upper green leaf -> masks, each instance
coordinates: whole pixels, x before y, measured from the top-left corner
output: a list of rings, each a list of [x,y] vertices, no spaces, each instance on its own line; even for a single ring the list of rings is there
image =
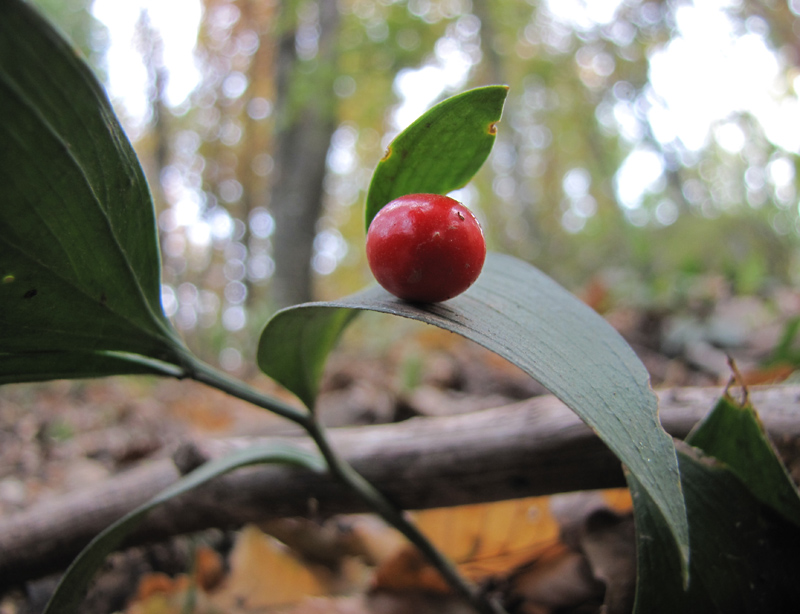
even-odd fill
[[[688,532],[673,442],[660,426],[657,416],[657,400],[649,385],[649,375],[630,347],[603,318],[538,270],[516,258],[490,253],[479,280],[465,293],[449,301],[428,305],[412,305],[397,299],[378,286],[339,301],[296,306],[277,313],[266,326],[259,343],[258,365],[312,407],[319,376],[328,351],[356,311],[371,310],[415,319],[459,334],[488,348],[526,371],[577,413],[602,438],[653,498],[684,563],[688,556]]]
[[[494,143],[497,123],[500,119],[508,88],[504,86],[488,86],[467,91],[447,99],[428,110],[393,140],[373,174],[366,201],[365,218],[367,230],[376,213],[385,205],[399,196],[415,193],[433,193],[444,194],[464,186],[480,168],[488,156]]]
[[[6,0],[0,4],[0,276],[0,355],[3,369],[1,381],[22,381],[60,376],[78,377],[143,371],[141,360],[127,368],[127,354],[138,354],[179,365],[181,345],[162,310],[160,299],[160,263],[152,199],[139,163],[103,91],[89,68],[47,22],[22,0]],[[120,352],[110,368],[99,360],[84,360],[89,352]],[[144,370],[160,373],[174,371],[151,361]],[[40,364],[36,356],[45,354],[49,357]]]

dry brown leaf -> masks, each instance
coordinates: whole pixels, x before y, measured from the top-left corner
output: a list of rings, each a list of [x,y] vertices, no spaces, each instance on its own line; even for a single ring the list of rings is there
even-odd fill
[[[797,370],[796,366],[789,364],[780,364],[769,367],[756,368],[743,372],[742,384],[749,386],[776,384],[784,381],[792,375]]]
[[[460,566],[465,574],[475,581],[505,573],[527,560],[539,550],[557,540],[559,533],[559,526],[550,510],[547,496],[423,511],[416,514],[417,524],[433,543]]]
[[[450,588],[436,569],[433,568],[416,548],[409,546],[404,548],[393,557],[378,568],[375,574],[374,587],[378,589],[393,591],[410,591],[417,590],[434,593],[450,593]]]
[[[247,526],[239,534],[230,556],[231,572],[221,588],[214,595],[213,602],[224,611],[232,611],[235,607],[245,611],[255,610],[296,603],[309,595],[326,595],[327,587],[317,576],[288,552],[277,540],[266,535],[254,526]]]
[[[584,556],[570,549],[563,544],[557,543],[542,551],[536,559],[518,569],[508,578],[505,597],[507,602],[520,605],[523,612],[548,613],[594,601],[601,605],[604,588],[602,584],[594,578],[591,570]]]
[[[136,601],[145,601],[158,594],[170,594],[178,591],[177,581],[166,574],[158,572],[145,574],[141,577],[138,586],[136,596]]]
[[[194,564],[194,575],[196,584],[202,589],[208,592],[212,591],[220,585],[224,577],[224,566],[222,558],[218,552],[210,547],[201,545],[196,548],[194,555],[195,559]]]

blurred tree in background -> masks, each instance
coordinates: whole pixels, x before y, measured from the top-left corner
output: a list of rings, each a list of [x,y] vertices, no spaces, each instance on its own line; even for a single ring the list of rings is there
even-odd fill
[[[123,100],[115,101],[140,154],[156,198],[164,261],[164,303],[191,344],[227,369],[237,369],[270,312],[289,303],[348,294],[371,282],[364,260],[362,206],[367,183],[390,138],[436,100],[470,87],[501,82],[512,87],[491,161],[458,196],[481,218],[491,248],[525,258],[574,290],[600,283],[614,300],[667,307],[682,302],[712,276],[739,293],[768,292],[773,285],[800,282],[798,159],[800,148],[800,3],[796,0],[699,0],[695,2],[622,0],[199,0],[202,11],[194,49],[199,80],[187,100],[171,104],[165,90],[172,75],[162,47],[184,23],[158,27],[143,10],[136,24],[136,49],[148,76],[147,111],[138,119],[129,117]],[[103,74],[107,35],[92,14],[92,0],[36,0],[80,46]]]

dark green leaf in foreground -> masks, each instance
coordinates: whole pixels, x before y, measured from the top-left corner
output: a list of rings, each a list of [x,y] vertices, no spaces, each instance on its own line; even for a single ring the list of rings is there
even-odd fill
[[[678,455],[690,527],[690,583],[687,591],[683,591],[680,565],[670,551],[664,550],[662,541],[668,530],[652,501],[639,483],[629,476],[637,530],[638,578],[635,614],[734,614],[800,611],[800,530],[758,499],[733,472],[717,461],[688,446],[681,446]]]
[[[761,425],[755,410],[748,402],[738,403],[726,392],[706,418],[693,430],[684,446],[678,450],[690,528],[691,565],[689,591],[682,591],[679,565],[659,545],[659,536],[667,530],[641,486],[629,475],[637,527],[639,582],[637,586],[637,614],[667,612],[718,613],[797,611],[800,607],[800,585],[795,581],[800,575],[800,500],[796,489]]]
[[[93,352],[71,351],[73,352],[35,352],[8,354],[0,353],[0,384],[63,379],[83,378],[89,375],[96,376],[124,374],[154,374],[179,377],[184,374],[183,369],[173,365],[147,358],[141,355],[99,351]]]
[[[687,600],[684,591],[684,582],[680,572],[681,568],[680,558],[676,549],[663,546],[670,541],[670,530],[653,500],[636,478],[630,472],[625,471],[632,498],[636,532],[637,548],[637,578],[634,614],[690,614],[684,610]],[[690,542],[690,564],[689,581],[695,588],[697,580],[691,575],[695,562]],[[708,606],[707,611],[714,612],[707,599],[697,599],[699,611]]]
[[[712,411],[687,437],[686,442],[725,465],[739,478],[755,497],[778,512],[788,520],[800,526],[800,496],[792,480],[769,439],[753,407],[749,402],[739,403],[726,393],[718,402]]]
[[[290,464],[316,471],[325,470],[325,464],[320,456],[286,444],[275,443],[267,446],[258,446],[244,449],[217,460],[206,463],[190,473],[149,501],[125,516],[97,536],[92,541],[73,562],[62,578],[46,609],[44,614],[72,614],[77,611],[89,582],[109,554],[122,545],[125,539],[140,523],[152,509],[172,498],[190,491],[216,477],[245,466],[270,463]]]
[[[174,368],[161,363],[180,364],[180,344],[162,311],[160,300],[160,264],[152,201],[139,163],[94,75],[74,51],[25,1],[6,0],[0,3],[0,366],[0,381],[27,381],[57,377],[80,377],[135,372],[174,373]],[[115,352],[114,360],[104,363],[97,352]],[[155,360],[147,362],[131,356],[137,353]]]
[[[371,310],[418,320],[459,334],[491,350],[526,371],[570,407],[591,426],[633,474],[653,500],[671,539],[663,548],[676,548],[677,561],[686,561],[688,554],[688,532],[673,442],[658,423],[656,397],[650,388],[648,373],[629,346],[603,318],[534,267],[511,257],[490,253],[479,280],[464,294],[440,304],[414,305],[398,300],[378,286],[339,301],[301,305],[278,312],[263,330],[258,349],[258,363],[261,369],[312,406],[318,378],[331,345],[358,310]],[[298,338],[304,328],[314,332]]]
[[[410,193],[428,193],[445,194],[464,186],[480,168],[488,156],[495,141],[496,125],[500,119],[508,88],[504,86],[488,86],[467,91],[447,99],[427,111],[393,140],[373,174],[366,201],[365,220],[367,229],[378,211],[393,199]]]

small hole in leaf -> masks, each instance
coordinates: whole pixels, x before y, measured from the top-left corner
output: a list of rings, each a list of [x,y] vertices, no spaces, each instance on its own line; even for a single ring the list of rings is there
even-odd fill
[[[9,275],[5,275],[2,279],[2,283],[6,284],[15,282],[15,278],[14,275],[8,274]]]
[[[489,124],[488,133],[491,135],[496,135],[498,130],[497,126],[497,122],[493,122]]]
[[[390,158],[392,154],[392,150],[391,146],[387,147],[386,151],[381,159],[381,161],[385,161]]]
[[[29,299],[35,297],[38,293],[38,292],[35,288],[27,291],[23,296],[24,299]]]

